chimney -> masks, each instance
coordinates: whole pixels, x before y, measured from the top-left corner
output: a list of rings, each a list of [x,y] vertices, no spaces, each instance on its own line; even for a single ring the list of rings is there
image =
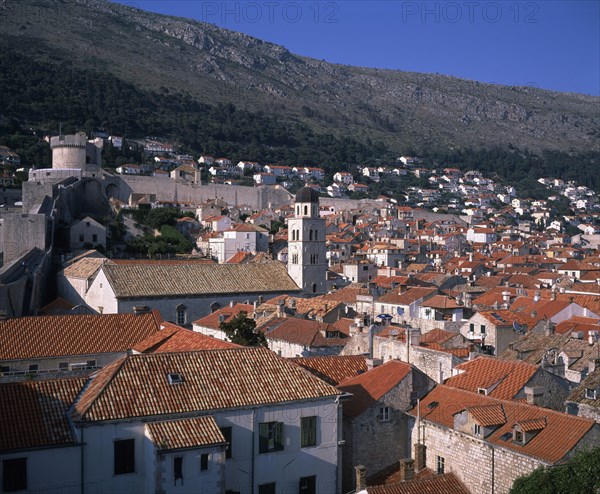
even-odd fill
[[[413,480],[414,476],[414,460],[410,458],[400,459],[400,471],[399,469],[400,477],[401,482]]]
[[[544,387],[540,386],[525,386],[524,390],[525,392],[527,403],[533,405],[542,406],[543,402],[544,392]]]
[[[596,358],[594,359],[590,359],[588,367],[588,374],[590,374],[594,372],[598,369],[600,369],[600,358]]]
[[[232,300],[230,300],[229,305],[230,308],[233,308],[234,306],[234,301]]]
[[[362,465],[355,466],[356,484],[356,490],[355,488],[356,493],[366,489],[367,485],[366,484],[366,480],[367,472],[366,467]]]
[[[367,370],[371,370],[376,367],[380,366],[383,364],[383,360],[378,358],[367,358],[366,361]]]
[[[277,300],[277,317],[280,318],[284,317],[284,302],[283,300],[279,300],[278,302]]]
[[[414,467],[415,472],[419,472],[426,468],[426,445],[418,443],[414,445],[415,456],[415,460]]]
[[[420,346],[420,342],[421,334],[420,329],[416,328],[414,328],[409,332],[410,338],[410,342],[411,346]]]

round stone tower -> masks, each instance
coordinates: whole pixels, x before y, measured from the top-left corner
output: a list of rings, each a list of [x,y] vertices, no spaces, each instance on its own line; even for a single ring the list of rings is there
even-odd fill
[[[63,135],[51,137],[50,142],[50,146],[52,150],[52,169],[85,169],[86,163],[86,152],[87,138],[86,134],[81,131],[74,135]]]

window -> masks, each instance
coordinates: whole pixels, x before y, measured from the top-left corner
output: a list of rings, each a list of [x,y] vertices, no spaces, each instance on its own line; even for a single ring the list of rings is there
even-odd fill
[[[314,233],[314,240],[317,241],[318,239],[318,230],[315,230]]]
[[[31,372],[37,372],[38,370],[38,364],[30,364],[28,369],[30,373]]]
[[[10,372],[10,366],[0,366],[0,373],[6,373]]]
[[[304,215],[308,215],[308,206],[305,205],[304,208]]]
[[[481,436],[481,426],[478,424],[474,424],[474,435],[479,436]]]
[[[184,382],[183,378],[181,374],[177,373],[169,373],[167,376],[169,384],[179,384]]]
[[[524,443],[524,436],[522,431],[514,430],[513,441],[519,443]]]
[[[83,234],[79,234],[79,242],[84,242],[84,236]]]
[[[69,369],[69,365],[68,362],[60,362],[58,365],[58,369],[61,370],[67,370]]]
[[[13,459],[9,459],[3,460],[3,492],[12,492],[27,489],[27,458],[15,458]]]
[[[86,365],[86,366],[91,368],[96,367],[96,360],[87,360]]]
[[[469,331],[472,333],[474,333],[475,328],[475,324],[474,323],[470,323],[469,327]]]
[[[317,444],[317,418],[315,415],[310,417],[301,417],[301,447],[305,447],[314,446]]]
[[[92,236],[92,240],[93,242],[97,242],[98,241],[98,237],[97,234],[93,234]]]
[[[135,439],[127,439],[125,440],[118,440],[114,441],[114,474],[117,475],[131,473],[135,471]]]
[[[183,480],[183,457],[181,456],[177,456],[173,458],[173,475],[175,482],[179,479]]]
[[[585,391],[585,398],[588,399],[594,400],[597,399],[597,394],[596,389],[590,388],[586,388]]]
[[[313,230],[311,229],[309,229],[309,240],[312,241],[313,239]]]
[[[301,477],[299,483],[299,494],[316,494],[316,476],[310,476],[306,477]]]
[[[232,427],[224,427],[220,428],[225,440],[228,444],[226,448],[226,459],[228,459],[232,458]]]
[[[292,264],[297,264],[298,262],[298,254],[292,254]]]
[[[389,421],[390,419],[389,407],[380,407],[378,415],[378,419],[381,421]]]
[[[182,325],[186,323],[186,308],[183,306],[178,306],[176,309],[176,321],[178,325]]]
[[[445,458],[440,456],[436,456],[436,470],[438,474],[444,474],[445,470]]]
[[[258,494],[276,494],[276,483],[271,483],[267,484],[262,484],[258,486]]]
[[[317,291],[317,285],[318,284],[314,283],[312,285],[312,293],[316,293]]]
[[[207,471],[208,469],[209,454],[201,454],[200,457],[200,471]]]
[[[259,453],[266,453],[283,450],[283,423],[278,422],[259,423]]]
[[[486,326],[484,325],[480,325],[480,333],[483,335],[487,334],[486,333]]]

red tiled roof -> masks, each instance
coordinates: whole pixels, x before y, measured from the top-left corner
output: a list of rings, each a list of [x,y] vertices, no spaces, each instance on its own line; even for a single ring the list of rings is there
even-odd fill
[[[454,415],[466,408],[476,406],[501,405],[506,416],[506,423],[495,430],[484,440],[500,447],[512,450],[527,456],[537,458],[550,464],[555,464],[563,459],[595,425],[595,421],[520,402],[500,400],[495,398],[443,385],[438,385],[426,396],[419,403],[421,420],[432,422],[451,429],[454,427]],[[511,440],[503,440],[502,437],[507,433],[511,433],[515,424],[534,419],[546,419],[546,427],[524,445],[515,443]],[[415,408],[408,412],[413,416],[417,416],[417,409]]]
[[[343,403],[343,412],[345,416],[352,417],[357,417],[374,404],[383,396],[395,387],[411,372],[412,368],[409,364],[396,360],[390,360],[384,364],[356,377],[347,380],[338,385],[338,389],[344,392],[350,393],[354,396]]]
[[[340,392],[303,369],[280,357],[266,348],[242,348],[188,352],[129,355],[119,359],[100,370],[87,387],[74,407],[74,419],[81,421],[100,421],[182,413],[201,412],[219,409],[274,404],[285,402],[336,396]],[[168,374],[180,373],[182,383],[169,384]]]
[[[72,434],[67,418],[67,411],[85,384],[87,378],[78,377],[31,381],[0,383],[0,452],[30,448],[55,446],[73,444],[77,442]]]
[[[420,299],[424,299],[428,296],[436,293],[436,288],[428,288],[414,287],[401,294],[393,291],[387,293],[377,299],[376,302],[381,303],[387,303],[403,305],[409,305]]]
[[[326,356],[304,357],[292,358],[289,360],[301,366],[326,382],[334,386],[367,371],[366,358],[361,355],[357,355],[337,356]]]
[[[157,451],[170,451],[182,449],[213,445],[226,444],[226,441],[221,431],[212,416],[199,417],[176,420],[150,422],[145,425],[148,429],[153,443]]]
[[[72,355],[89,355],[101,353],[122,352],[131,348],[140,341],[159,331],[162,319],[158,310],[145,314],[115,314],[93,315],[88,314],[27,317],[10,319],[0,322],[0,360],[9,360]]]
[[[173,352],[233,348],[240,347],[238,345],[180,327],[171,323],[163,323],[163,329],[138,343],[133,349],[141,353]]]
[[[228,322],[237,316],[241,313],[245,313],[251,315],[254,309],[253,305],[247,304],[243,304],[237,303],[233,307],[227,306],[193,322],[193,325],[214,329],[219,329],[220,324],[219,320],[219,316],[223,316],[224,322]]]
[[[346,344],[346,338],[328,338],[322,333],[338,331],[333,325],[309,320],[290,317],[291,318],[279,318],[268,321],[268,323],[258,328],[264,332],[267,340],[277,340],[300,345],[311,348],[334,346],[342,346]]]
[[[501,360],[496,358],[480,356],[474,360],[457,365],[455,369],[463,372],[444,381],[447,386],[477,392],[479,388],[489,389],[494,388],[487,395],[498,398],[510,400],[514,398],[531,379],[538,370],[538,366],[518,361]]]
[[[391,484],[367,487],[367,494],[464,494],[469,494],[469,492],[451,472],[447,474],[427,476],[423,478],[418,478],[414,480]]]
[[[486,427],[502,425],[506,423],[506,418],[503,407],[498,404],[492,404],[488,405],[467,407],[466,409],[480,425]]]

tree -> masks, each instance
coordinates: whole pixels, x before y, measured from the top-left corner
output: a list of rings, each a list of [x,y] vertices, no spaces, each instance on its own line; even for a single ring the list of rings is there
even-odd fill
[[[263,333],[257,330],[255,321],[252,319],[247,317],[243,312],[227,322],[222,322],[219,327],[223,331],[224,331],[230,341],[236,344],[247,346],[262,346],[267,347],[267,341]]]
[[[595,493],[600,491],[600,455],[600,446],[590,450],[583,450],[577,453],[569,463],[548,468],[540,467],[530,474],[516,479],[509,494],[548,494]]]

